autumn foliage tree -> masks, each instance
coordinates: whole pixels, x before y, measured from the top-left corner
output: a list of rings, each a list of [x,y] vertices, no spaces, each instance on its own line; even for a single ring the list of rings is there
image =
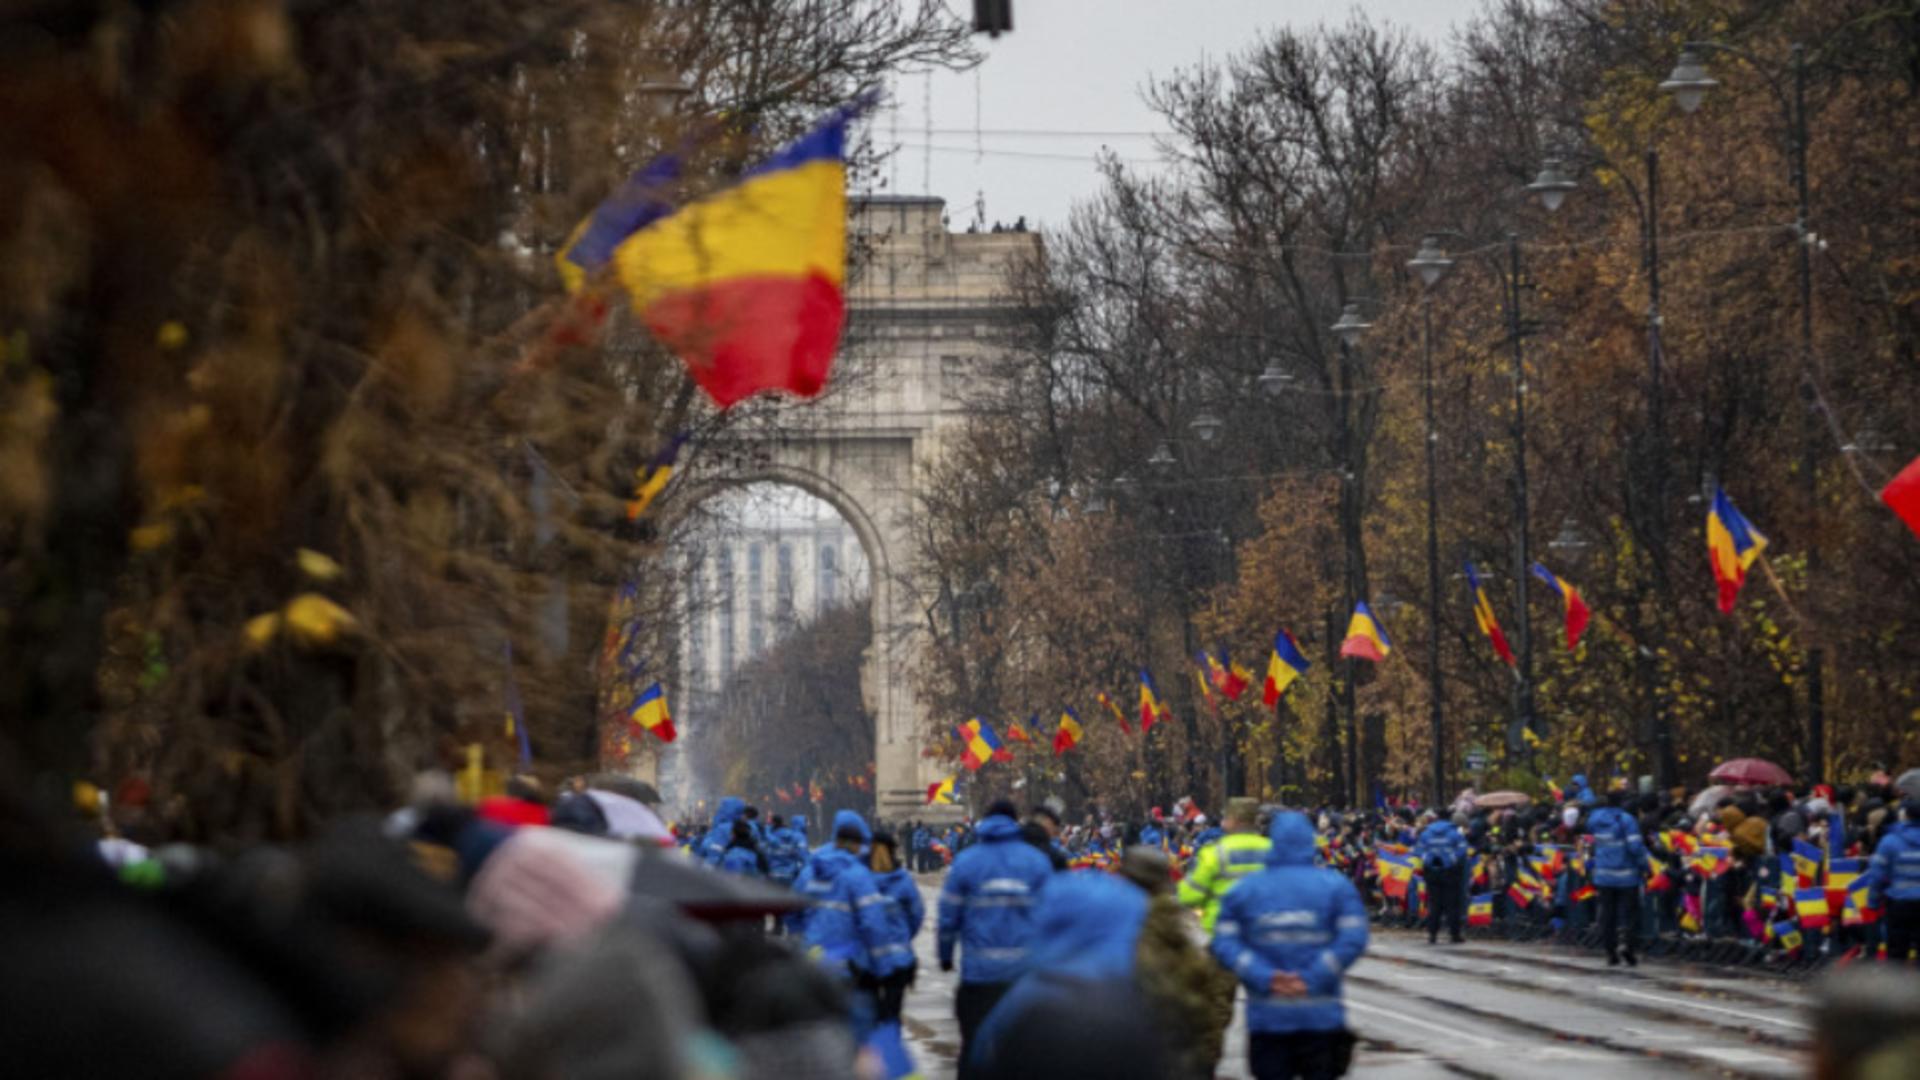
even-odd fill
[[[1086,706],[1097,689],[1131,698],[1131,669],[1149,662],[1195,736],[1149,783],[1210,797],[1240,787],[1314,801],[1431,791],[1427,643],[1437,637],[1450,787],[1466,781],[1463,748],[1487,746],[1504,777],[1652,775],[1697,785],[1718,760],[1757,752],[1810,776],[1808,673],[1816,646],[1824,657],[1825,777],[1846,780],[1913,761],[1917,656],[1909,645],[1920,543],[1874,501],[1877,487],[1920,448],[1920,431],[1897,405],[1915,392],[1914,122],[1920,105],[1914,12],[1898,4],[1511,0],[1466,25],[1443,57],[1367,23],[1269,34],[1220,65],[1176,73],[1147,90],[1169,127],[1170,169],[1152,179],[1119,168],[1014,287],[1030,317],[1009,338],[1002,394],[983,406],[924,522],[936,568],[957,593],[980,581],[969,616],[984,632],[949,635],[926,669],[927,692],[950,720],[970,708],[1019,713],[1055,696]],[[1193,649],[1225,647],[1259,674],[1276,628],[1293,629],[1316,666],[1276,712],[1241,706],[1215,721],[1190,686]],[[1514,323],[1523,360],[1531,553],[1581,589],[1597,616],[1576,650],[1561,640],[1559,600],[1515,563]],[[1731,615],[1719,614],[1705,552],[1703,496],[1722,485],[1772,542]],[[1523,600],[1532,618],[1537,746],[1515,723],[1515,676],[1477,629],[1461,563],[1477,564],[1510,638]],[[1440,568],[1439,621],[1427,620],[1424,304],[1431,303]],[[1351,686],[1334,654],[1351,599],[1369,598],[1395,640],[1394,656]],[[1806,53],[1812,237],[1795,231],[1789,56],[1796,41]],[[1683,41],[1707,38],[1747,54],[1709,53],[1719,86],[1691,117],[1659,89]],[[1084,626],[1090,604],[1110,623],[1030,668],[1005,628],[1023,624]],[[1102,589],[1066,579],[1015,595],[1005,582],[1046,580],[1074,529],[1096,534]],[[1547,158],[1559,158],[1580,186],[1551,217],[1526,192]],[[1429,293],[1406,266],[1425,233],[1438,233],[1455,266]],[[1812,244],[1813,356],[1800,353],[1796,246]],[[1348,301],[1371,326],[1349,351],[1328,330]],[[1133,782],[1118,764],[1093,769],[1092,790],[1111,797]],[[1658,239],[1659,317],[1650,324],[1651,236]],[[1657,192],[1648,185],[1647,150],[1659,152]],[[1519,237],[1517,290],[1507,237]]]

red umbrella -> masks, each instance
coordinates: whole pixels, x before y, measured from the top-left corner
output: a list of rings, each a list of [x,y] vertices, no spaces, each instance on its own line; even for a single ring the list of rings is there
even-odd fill
[[[1752,758],[1741,758],[1728,761],[1718,766],[1709,775],[1709,779],[1716,783],[1735,785],[1749,785],[1788,786],[1792,784],[1792,777],[1781,767],[1764,759]]]

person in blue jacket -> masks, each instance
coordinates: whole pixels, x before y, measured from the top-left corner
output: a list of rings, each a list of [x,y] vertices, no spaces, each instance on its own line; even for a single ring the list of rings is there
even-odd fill
[[[1166,850],[1166,839],[1165,834],[1157,822],[1149,822],[1139,830],[1139,844]]]
[[[718,868],[724,872],[753,877],[767,877],[769,870],[769,860],[756,839],[748,822],[743,819],[736,819],[733,826],[733,834],[722,854]]]
[[[1365,951],[1368,941],[1368,917],[1363,900],[1351,882],[1337,871],[1315,867],[1314,827],[1302,813],[1283,810],[1272,820],[1267,868],[1244,878],[1223,897],[1211,946],[1214,957],[1237,976],[1246,989],[1250,1070],[1257,1079],[1342,1076],[1351,1055],[1352,1037],[1346,1030],[1341,988],[1343,974]]]
[[[1888,961],[1897,964],[1913,964],[1915,950],[1920,947],[1920,800],[1909,799],[1901,805],[1901,820],[1889,828],[1876,847],[1867,871],[1870,907],[1885,903],[1885,922]]]
[[[923,873],[933,870],[932,834],[923,824],[916,824],[911,832],[910,843],[913,871]]]
[[[702,839],[692,847],[692,853],[710,866],[718,866],[733,837],[733,823],[742,818],[746,807],[743,799],[728,795],[720,801],[711,827]]]
[[[789,886],[793,884],[809,856],[803,836],[788,826],[782,816],[776,815],[771,820],[772,827],[768,833],[765,849],[768,865],[767,878],[779,884]]]
[[[925,921],[925,903],[908,867],[903,863],[896,838],[887,832],[873,835],[869,860],[878,890],[887,902],[884,906],[887,924],[886,942],[889,957],[903,957],[880,982],[880,1019],[899,1019],[906,990],[911,987],[917,973],[917,964],[912,951],[912,943]]]
[[[856,1038],[864,1040],[877,1015],[877,985],[912,960],[911,950],[892,937],[887,916],[888,899],[880,892],[876,878],[860,854],[871,842],[871,832],[859,814],[844,809],[835,815],[833,843],[814,853],[796,881],[794,889],[811,902],[795,924],[808,949],[830,972],[844,977],[850,990]]]
[[[1465,875],[1469,854],[1465,838],[1454,823],[1444,818],[1437,818],[1423,828],[1418,835],[1413,854],[1420,859],[1428,900],[1427,930],[1430,944],[1436,944],[1443,917],[1446,922],[1450,941],[1457,944],[1464,941],[1462,925],[1465,890]]]
[[[1611,792],[1606,804],[1590,813],[1585,824],[1594,844],[1589,874],[1599,898],[1601,938],[1607,951],[1609,966],[1618,966],[1623,958],[1629,967],[1637,966],[1635,943],[1637,937],[1641,885],[1648,868],[1648,853],[1635,818],[1624,810],[1625,792]]]
[[[1573,790],[1568,795],[1569,801],[1586,806],[1593,806],[1599,801],[1584,774],[1575,774],[1569,779]]]
[[[985,1017],[1013,983],[1026,970],[1034,937],[1032,905],[1041,888],[1054,873],[1049,858],[1024,840],[1014,806],[1003,800],[992,805],[974,833],[976,842],[957,855],[947,875],[938,906],[937,950],[942,972],[953,971],[955,946],[963,948],[961,983],[956,993],[955,1014],[960,1026],[962,1063],[967,1060],[967,1050]]]
[[[1139,937],[1148,913],[1147,893],[1114,874],[1090,870],[1058,873],[1042,889],[1034,910],[1036,933],[1029,971],[1012,986],[983,1022],[963,1062],[969,1074],[1024,1076],[1089,1075],[1081,1055],[1098,1048],[1075,1044],[1101,1015],[1127,1017],[1135,1028],[1152,1027],[1138,1021],[1152,1012],[1133,984]],[[1154,1041],[1127,1047],[1134,1059],[1107,1075],[1170,1076],[1164,1032]],[[1060,1063],[1034,1059],[1031,1052],[1036,1043],[1062,1057]]]

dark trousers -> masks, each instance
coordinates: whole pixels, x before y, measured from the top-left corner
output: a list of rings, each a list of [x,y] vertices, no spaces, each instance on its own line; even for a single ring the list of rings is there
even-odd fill
[[[1458,940],[1462,937],[1463,895],[1463,869],[1458,867],[1427,871],[1425,875],[1427,890],[1428,914],[1426,925],[1430,940],[1436,940],[1444,917],[1451,939]]]
[[[1639,928],[1639,891],[1637,887],[1601,887],[1597,890],[1600,913],[1600,938],[1609,956],[1617,955],[1622,943],[1628,956],[1634,954]]]
[[[1889,900],[1886,905],[1885,920],[1887,940],[1887,958],[1895,963],[1912,963],[1912,955],[1916,949],[1920,949],[1920,901],[1899,901]]]
[[[955,1002],[955,1014],[959,1025],[961,1041],[959,1076],[963,1078],[972,1075],[969,1064],[970,1048],[977,1033],[995,1006],[1011,987],[1012,983],[962,982],[957,990]]]
[[[1347,1055],[1344,1051],[1348,1037],[1344,1031],[1312,1031],[1282,1034],[1249,1033],[1249,1068],[1256,1080],[1332,1080],[1345,1074]]]

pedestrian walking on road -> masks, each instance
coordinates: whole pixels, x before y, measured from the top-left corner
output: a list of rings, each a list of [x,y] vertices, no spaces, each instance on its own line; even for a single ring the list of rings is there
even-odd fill
[[[834,817],[834,844],[815,852],[794,887],[814,904],[795,921],[808,949],[832,975],[845,980],[852,1001],[852,1021],[856,1038],[865,1041],[878,1013],[878,987],[885,979],[913,962],[911,951],[895,934],[887,919],[887,901],[861,854],[873,839],[864,819],[852,811],[842,810]]]
[[[953,971],[955,947],[961,950],[961,981],[956,994],[955,1013],[960,1026],[962,1074],[966,1075],[968,1050],[983,1021],[1015,981],[1026,972],[1034,939],[1033,903],[1053,872],[1049,858],[1024,840],[1013,804],[1001,800],[993,805],[974,833],[976,842],[957,855],[945,881],[938,907],[937,950],[942,972]]]
[[[1426,925],[1430,944],[1436,944],[1443,919],[1446,924],[1450,941],[1457,944],[1464,941],[1462,925],[1466,868],[1469,852],[1465,838],[1455,823],[1445,819],[1436,819],[1427,824],[1418,835],[1414,853],[1421,860],[1421,872],[1427,889],[1428,909]]]
[[[1624,810],[1625,792],[1610,792],[1605,805],[1591,812],[1586,825],[1594,843],[1591,878],[1599,897],[1601,939],[1607,953],[1609,966],[1618,966],[1623,959],[1629,967],[1637,966],[1636,944],[1639,928],[1640,887],[1648,867],[1648,852],[1635,819]]]
[[[995,1006],[963,1055],[962,1075],[989,1080],[1046,1076],[1050,1080],[1159,1080],[1174,1075],[1164,1030],[1152,1022],[1150,1008],[1135,982],[1136,950],[1149,903],[1141,891],[1120,878],[1101,871],[1081,870],[1054,876],[1041,892],[1033,915],[1037,931],[1029,969]]]
[[[1351,1060],[1354,1039],[1346,1029],[1341,987],[1343,975],[1367,948],[1368,918],[1364,902],[1351,882],[1336,871],[1315,867],[1314,827],[1303,814],[1282,810],[1272,821],[1267,868],[1241,881],[1222,899],[1211,948],[1216,959],[1237,974],[1248,993],[1249,1067],[1256,1080],[1327,1080],[1344,1075]]]
[[[1118,872],[1147,894],[1149,907],[1139,937],[1136,959],[1136,982],[1179,1058],[1177,1075],[1200,1080],[1213,1077],[1222,1054],[1223,1038],[1232,1018],[1233,992],[1239,984],[1193,939],[1183,906],[1172,896],[1171,860],[1160,850],[1139,844],[1126,850]],[[1224,1005],[1217,989],[1222,973],[1229,979]]]
[[[1199,912],[1202,929],[1212,934],[1222,899],[1239,881],[1264,869],[1272,843],[1258,832],[1259,803],[1253,798],[1239,797],[1229,800],[1222,820],[1226,832],[1217,842],[1201,849],[1188,873],[1179,881],[1178,902]],[[1213,974],[1210,995],[1213,1010],[1230,1022],[1239,983],[1232,971],[1218,966]],[[1217,1060],[1223,1050],[1216,1045],[1212,1056]],[[1224,1023],[1219,1030],[1224,1036]]]

